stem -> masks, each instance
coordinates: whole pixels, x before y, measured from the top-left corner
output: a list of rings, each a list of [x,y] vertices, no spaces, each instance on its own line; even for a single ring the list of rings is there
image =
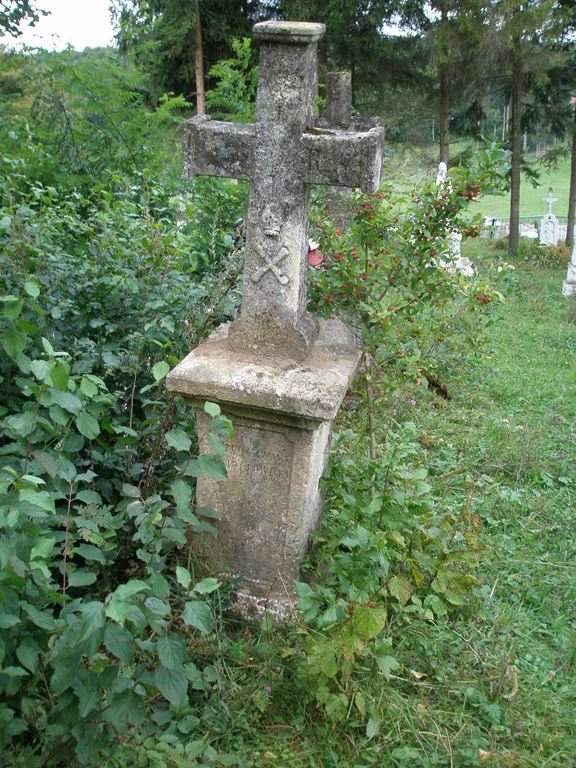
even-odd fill
[[[68,502],[67,506],[65,530],[65,536],[63,554],[63,569],[62,590],[62,594],[64,598],[66,597],[67,575],[67,568],[68,548],[69,534],[70,516],[72,501],[72,481],[69,484],[69,491],[67,500]]]
[[[366,380],[366,386],[368,401],[368,414],[370,441],[370,459],[375,460],[377,455],[376,428],[374,402],[375,401],[372,380],[372,359],[369,351],[364,350],[364,360]]]

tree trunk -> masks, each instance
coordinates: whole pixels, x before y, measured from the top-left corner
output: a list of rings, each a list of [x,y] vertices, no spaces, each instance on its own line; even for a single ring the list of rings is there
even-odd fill
[[[511,122],[511,179],[510,212],[509,252],[512,256],[517,253],[519,245],[519,234],[520,192],[522,145],[521,118],[521,99],[523,72],[520,52],[516,49],[513,54],[512,67]]]
[[[203,58],[202,32],[201,25],[200,4],[199,0],[195,0],[195,72],[196,94],[196,100],[197,114],[205,114],[205,98],[204,81]]]
[[[448,166],[449,158],[450,130],[450,93],[448,71],[447,65],[441,65],[440,70],[440,161],[445,162]]]
[[[566,242],[566,246],[571,249],[574,247],[574,229],[576,222],[576,103],[574,107],[573,133],[572,138],[571,163],[571,169],[569,197]]]

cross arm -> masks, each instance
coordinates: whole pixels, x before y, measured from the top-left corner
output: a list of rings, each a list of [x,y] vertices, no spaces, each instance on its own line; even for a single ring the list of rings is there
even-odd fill
[[[254,125],[213,121],[206,115],[198,115],[186,122],[183,127],[183,179],[191,179],[198,175],[220,176],[241,179],[249,179],[254,163],[254,152],[256,136]]]
[[[302,134],[302,141],[307,153],[307,169],[306,182],[346,187],[360,187],[365,194],[373,194],[378,190],[380,183],[383,143],[383,128],[373,122],[369,130],[355,130],[343,131],[321,128],[312,129]],[[366,127],[363,122],[359,129]]]

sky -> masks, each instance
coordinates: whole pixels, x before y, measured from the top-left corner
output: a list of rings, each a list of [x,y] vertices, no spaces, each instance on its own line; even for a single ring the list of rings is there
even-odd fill
[[[95,47],[113,44],[113,30],[108,11],[109,0],[37,0],[36,7],[50,12],[49,16],[42,17],[34,27],[23,27],[23,34],[18,39],[19,45],[40,46],[49,50],[62,50],[69,44],[77,50],[82,50],[86,47]]]

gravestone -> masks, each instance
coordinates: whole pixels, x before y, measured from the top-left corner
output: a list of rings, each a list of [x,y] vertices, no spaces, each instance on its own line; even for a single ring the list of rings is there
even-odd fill
[[[447,266],[457,272],[467,277],[472,277],[475,273],[474,268],[469,258],[462,256],[461,249],[462,233],[457,229],[453,229],[448,236],[448,252],[450,259],[448,264],[442,263],[443,268]],[[450,180],[447,176],[447,166],[445,162],[440,162],[436,179],[436,183],[441,193],[443,190],[452,191],[452,185]]]
[[[557,245],[559,238],[559,223],[557,218],[552,212],[552,206],[556,199],[552,196],[553,189],[549,188],[548,196],[542,200],[548,205],[548,211],[543,217],[540,223],[539,240],[540,244],[548,246],[553,246]]]
[[[576,294],[576,243],[572,251],[571,260],[568,266],[566,279],[563,284],[562,293],[566,296],[570,296]]]
[[[228,441],[225,457],[228,480],[199,479],[197,489],[197,504],[214,508],[220,515],[217,540],[208,542],[204,552],[212,571],[243,579],[237,605],[244,614],[268,612],[283,616],[293,602],[293,584],[321,516],[320,480],[327,456],[332,423],[358,365],[360,354],[338,322],[320,321],[306,311],[309,195],[311,183],[360,188],[371,194],[379,188],[383,129],[339,130],[314,124],[317,48],[325,25],[299,22],[262,22],[254,26],[254,40],[260,44],[260,68],[255,124],[231,124],[197,116],[184,125],[184,178],[199,174],[234,177],[250,181],[242,304],[239,317],[231,325],[221,327],[168,375],[167,388],[181,394],[197,409],[201,450],[211,451],[201,438],[205,424],[201,406],[205,400],[216,401],[235,426],[235,437]]]

